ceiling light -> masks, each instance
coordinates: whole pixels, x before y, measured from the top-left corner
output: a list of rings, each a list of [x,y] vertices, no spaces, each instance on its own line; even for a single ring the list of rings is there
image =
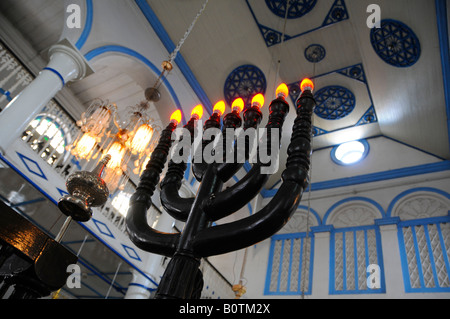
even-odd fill
[[[355,141],[344,143],[334,148],[331,153],[331,156],[334,162],[341,165],[350,165],[355,164],[360,161],[367,156],[369,149],[369,144],[364,140],[359,141]]]

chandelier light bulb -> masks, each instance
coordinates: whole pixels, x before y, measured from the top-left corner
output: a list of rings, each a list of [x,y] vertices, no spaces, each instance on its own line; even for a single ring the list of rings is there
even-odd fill
[[[232,104],[232,112],[237,111],[237,113],[241,113],[244,108],[244,100],[242,98],[238,98],[234,100]]]
[[[182,115],[180,110],[175,110],[177,111],[173,112],[170,118],[170,122],[175,123],[173,124],[178,125],[181,121]]]
[[[193,118],[197,120],[200,120],[202,118],[203,114],[203,107],[200,103],[200,105],[197,105],[193,110],[191,114],[191,118]]]
[[[255,106],[259,108],[262,108],[263,104],[264,106],[265,99],[263,95],[261,94],[257,94],[252,100],[252,106]]]
[[[122,164],[122,161],[125,155],[126,149],[120,142],[114,142],[107,152],[107,154],[111,155],[111,158],[107,165],[108,168],[113,169],[120,168]]]
[[[88,133],[84,133],[76,145],[73,151],[73,154],[78,157],[82,159],[87,159],[92,153],[97,143],[97,142],[96,138],[92,136]]]
[[[146,124],[142,124],[138,129],[131,142],[131,149],[133,154],[137,154],[142,152],[145,150],[153,136],[153,129],[150,125]]]
[[[224,115],[225,109],[225,103],[222,99],[222,101],[217,102],[214,107],[213,109],[214,113],[218,114],[220,117],[223,113]]]
[[[314,88],[314,84],[310,79],[306,78],[301,82],[301,83],[300,87],[302,92],[308,90],[312,92],[313,92]]]

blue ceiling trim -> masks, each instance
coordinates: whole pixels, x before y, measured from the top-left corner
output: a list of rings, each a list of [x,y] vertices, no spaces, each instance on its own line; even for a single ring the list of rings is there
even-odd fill
[[[438,34],[439,38],[442,68],[444,85],[445,100],[446,104],[447,122],[448,135],[450,144],[450,52],[448,23],[447,10],[447,0],[435,0],[436,5],[436,9],[438,29]]]
[[[410,167],[408,167],[380,172],[339,179],[313,183],[311,185],[311,191],[318,191],[343,187],[358,185],[395,179],[427,174],[446,171],[450,171],[450,161],[442,161],[436,163],[426,164]],[[268,190],[264,189],[261,193],[263,198],[269,198],[274,196],[278,189],[274,189]],[[309,191],[309,187],[306,191],[305,192]]]
[[[287,41],[292,39],[297,38],[312,32],[323,28],[336,23],[349,19],[349,15],[344,0],[336,0],[333,4],[323,22],[320,26],[298,34],[290,36],[286,34],[284,40]],[[260,23],[259,22],[249,2],[249,0],[245,0],[250,11],[256,23],[259,28],[263,38],[268,48],[282,42],[282,32],[273,29]]]
[[[75,45],[78,50],[81,50],[88,38],[92,29],[93,19],[93,5],[92,0],[86,0],[86,17],[85,26],[83,31],[80,37]]]
[[[109,45],[97,48],[90,51],[84,57],[89,61],[98,56],[109,52],[120,53],[133,57],[139,60],[145,64],[158,76],[161,72],[155,65],[144,56],[137,52],[131,49],[122,46],[112,45]],[[176,108],[180,110],[183,114],[184,113],[179,100],[173,88],[169,82],[165,77],[163,81],[174,101]],[[182,120],[183,124],[186,124],[186,119],[185,121],[186,116],[183,116]]]
[[[163,26],[154,12],[149,5],[146,0],[134,0],[155,32],[160,39],[163,44],[168,52],[173,52],[176,47]],[[178,52],[175,62],[197,96],[202,104],[209,112],[211,115],[213,112],[213,107],[209,99],[181,54]]]

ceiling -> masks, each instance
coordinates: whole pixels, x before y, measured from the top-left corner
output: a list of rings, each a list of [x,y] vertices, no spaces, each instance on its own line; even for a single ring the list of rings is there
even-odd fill
[[[173,72],[168,75],[166,85],[161,86],[162,100],[152,105],[151,115],[162,128],[176,105],[171,89],[175,91],[185,115],[200,101],[209,109],[216,102],[234,94],[253,95],[260,87],[265,87],[266,103],[263,110],[265,126],[268,115],[268,105],[274,97],[276,86],[283,82],[289,85],[291,110],[283,130],[282,149],[286,150],[294,118],[294,102],[298,94],[298,84],[305,76],[314,79],[318,106],[314,120],[314,149],[321,149],[352,140],[380,136],[385,136],[444,159],[450,159],[448,127],[436,13],[434,2],[427,0],[378,0],[382,19],[386,20],[381,29],[370,29],[366,23],[370,14],[366,10],[373,0],[290,0],[289,18],[285,19],[285,0],[209,0],[205,10],[181,48]],[[119,44],[144,55],[157,69],[183,37],[205,1],[201,0],[150,0],[144,1],[94,0],[92,29],[81,52],[85,54],[102,46]],[[76,83],[71,83],[68,88],[85,108],[96,98],[109,99],[123,109],[144,99],[144,90],[154,84],[159,75],[135,59],[119,53],[89,60],[96,73]],[[85,3],[85,1],[35,0],[1,0],[0,10],[23,35],[37,51],[42,53],[70,31],[64,28],[66,3]],[[280,177],[280,172],[270,178],[267,188],[276,183]],[[189,85],[172,84],[183,75]],[[285,160],[282,155],[280,162],[283,166]],[[149,9],[155,16],[148,17]],[[155,45],[160,51],[152,51]]]
[[[298,95],[298,84],[306,76],[314,79],[319,106],[314,117],[315,134],[314,149],[327,147],[351,140],[383,135],[446,159],[450,157],[446,110],[435,8],[428,0],[378,1],[382,18],[391,21],[378,32],[376,51],[371,41],[371,30],[367,25],[369,0],[290,0],[288,20],[284,17],[286,10],[284,0],[244,0],[218,1],[210,0],[191,33],[182,46],[175,67],[187,69],[194,78],[188,80],[195,93],[206,95],[197,97],[192,93],[178,92],[178,98],[185,115],[190,113],[197,99],[210,109],[213,104],[227,96],[254,94],[263,87],[266,93],[263,126],[268,116],[268,106],[278,84],[285,82],[291,87],[291,111],[285,125],[282,148],[287,147],[294,116],[294,101]],[[145,43],[153,40],[147,30],[156,24],[164,29],[156,34],[166,33],[165,46],[177,44],[193,21],[205,0],[135,1],[130,2],[95,0],[93,4],[93,27],[81,52],[85,53],[101,46],[125,42],[128,48],[136,51],[145,50]],[[96,97],[108,99],[123,108],[138,103],[144,98],[144,90],[154,84],[159,75],[119,53],[91,61],[96,73],[76,83],[70,84],[70,89],[85,107]],[[69,31],[64,26],[64,3],[56,0],[4,0],[0,5],[0,9],[31,43],[41,53]],[[161,127],[172,111],[174,102],[163,84],[161,88],[163,98],[152,107],[152,115]],[[169,54],[165,56],[148,58],[157,68]],[[156,15],[150,20],[146,14],[148,7]],[[280,178],[278,173],[268,182],[273,184]],[[167,78],[169,84],[178,74],[169,74]],[[252,66],[237,73],[239,66]],[[388,63],[376,52],[387,56]],[[283,31],[286,36],[282,42]]]

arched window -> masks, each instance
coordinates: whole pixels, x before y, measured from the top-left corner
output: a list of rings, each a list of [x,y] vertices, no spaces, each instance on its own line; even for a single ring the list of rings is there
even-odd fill
[[[39,154],[41,158],[47,161],[51,165],[57,162],[60,157],[64,156],[66,144],[67,144],[65,133],[55,119],[45,115],[40,115],[31,122],[22,134],[22,140],[26,141],[30,146],[34,150]]]
[[[428,188],[417,188],[405,192],[397,196],[390,205],[388,213],[391,217],[396,217],[400,220],[398,224],[398,235],[405,291],[409,293],[420,292],[450,292],[450,217],[449,213],[450,207],[450,195],[440,190]]]
[[[362,294],[385,293],[385,285],[383,259],[381,245],[381,238],[379,227],[375,224],[375,220],[384,217],[383,209],[375,202],[369,199],[359,197],[342,200],[331,207],[324,217],[324,224],[333,226],[330,236],[330,271],[329,290],[330,294]]]
[[[310,295],[312,291],[313,254],[314,250],[314,235],[310,228],[321,224],[317,213],[310,209],[309,219],[308,216],[308,207],[300,206],[298,210],[292,217],[287,225],[277,234],[271,238],[271,243],[264,295]]]

